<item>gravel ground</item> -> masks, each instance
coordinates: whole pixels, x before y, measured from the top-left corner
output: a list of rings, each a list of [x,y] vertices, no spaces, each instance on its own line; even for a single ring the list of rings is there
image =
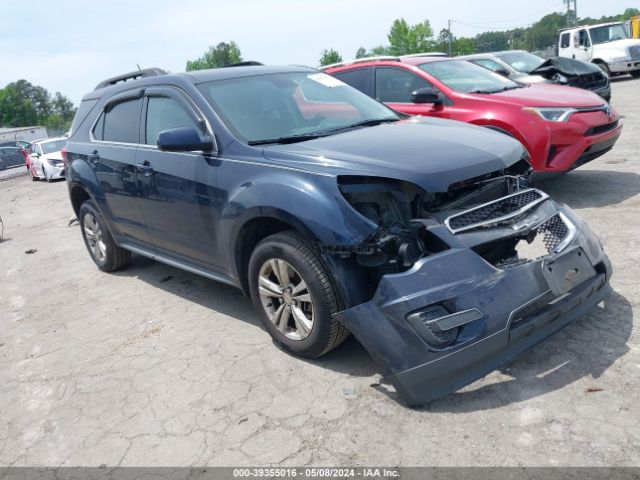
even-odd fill
[[[85,250],[77,225],[67,226],[71,213],[65,183],[34,183],[27,176],[0,183],[0,216],[4,219],[5,241],[0,244],[0,466],[197,465],[528,465],[640,465],[640,338],[633,319],[639,313],[640,171],[636,156],[640,146],[640,80],[622,79],[613,83],[613,103],[626,118],[624,133],[613,151],[575,172],[545,183],[547,191],[579,212],[601,236],[616,271],[612,283],[615,293],[600,307],[515,361],[512,365],[422,409],[407,409],[392,396],[371,386],[380,379],[379,369],[354,339],[318,361],[295,359],[274,347],[247,299],[234,289],[137,256],[127,270],[110,276],[97,270]]]

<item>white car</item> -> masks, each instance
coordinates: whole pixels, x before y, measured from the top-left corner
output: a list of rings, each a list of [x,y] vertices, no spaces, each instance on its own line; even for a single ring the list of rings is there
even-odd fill
[[[65,179],[65,167],[61,152],[67,141],[65,136],[60,138],[56,138],[36,141],[32,143],[31,153],[29,153],[30,172],[34,181],[38,180],[42,178],[50,182],[56,179]]]

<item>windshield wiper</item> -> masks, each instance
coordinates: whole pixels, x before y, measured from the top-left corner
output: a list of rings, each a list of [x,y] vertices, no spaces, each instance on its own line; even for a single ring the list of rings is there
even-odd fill
[[[300,135],[284,136],[270,139],[254,140],[247,142],[248,144],[253,146],[257,145],[272,144],[284,144],[300,142],[315,139],[324,136],[324,134],[318,133],[312,134],[304,134]]]
[[[524,88],[524,86],[522,85],[515,85],[511,86],[506,86],[502,88],[494,90],[489,90],[475,89],[470,91],[469,93],[486,94],[492,94],[519,88]]]
[[[328,133],[337,133],[343,131],[361,127],[375,126],[384,123],[391,123],[400,120],[398,117],[386,117],[388,118],[376,119],[371,119],[365,120],[333,129],[329,130]]]
[[[388,118],[364,120],[353,124],[347,125],[333,129],[322,131],[324,132],[296,135],[279,137],[270,139],[256,140],[249,141],[248,144],[253,146],[257,145],[272,144],[284,144],[300,142],[334,134],[347,130],[362,127],[379,125],[380,124],[398,121],[399,117],[390,117]]]

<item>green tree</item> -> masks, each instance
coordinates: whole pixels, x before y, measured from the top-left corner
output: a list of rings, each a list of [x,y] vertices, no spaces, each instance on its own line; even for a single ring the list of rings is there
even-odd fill
[[[188,60],[186,66],[187,71],[199,70],[222,67],[243,61],[239,47],[234,40],[229,42],[221,42],[214,47],[210,46],[208,50],[200,57],[195,60]]]
[[[415,53],[419,53],[431,51],[435,44],[433,37],[433,31],[428,20],[422,22],[415,25],[411,26],[402,18],[394,21],[389,31],[388,38],[390,45],[388,50],[391,55],[403,55]]]
[[[369,56],[367,51],[364,47],[360,47],[357,51],[355,57],[356,59],[363,58]]]
[[[0,91],[0,126],[11,127],[19,127],[37,125],[42,125],[58,133],[67,130],[75,114],[75,109],[71,101],[65,96],[58,92],[52,97],[44,87],[34,85],[23,79],[9,84]]]
[[[320,66],[324,66],[336,63],[342,62],[342,58],[340,54],[336,50],[332,49],[326,49],[322,51],[321,57],[319,61],[320,62]]]

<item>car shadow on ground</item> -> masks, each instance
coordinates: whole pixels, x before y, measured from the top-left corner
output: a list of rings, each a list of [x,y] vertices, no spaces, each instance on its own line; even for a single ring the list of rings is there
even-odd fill
[[[577,170],[567,174],[545,180],[538,180],[534,186],[548,193],[557,201],[568,204],[572,208],[580,209],[616,205],[640,193],[640,174],[629,172],[598,170]],[[627,160],[619,160],[612,159],[607,162],[621,163]]]
[[[271,341],[271,337],[264,328],[249,298],[244,296],[242,292],[238,289],[134,254],[131,265],[125,269],[115,273],[115,275],[135,277],[145,282],[219,313],[233,317],[239,321],[243,321],[263,330],[266,341]],[[365,349],[354,337],[350,336],[344,343],[332,351],[318,359],[312,360],[301,358],[299,360],[338,372],[360,377],[372,376],[381,371]],[[273,348],[278,348],[275,342]]]
[[[495,408],[522,401],[560,389],[586,376],[591,376],[597,386],[597,378],[628,350],[627,342],[631,334],[633,319],[632,309],[628,299],[614,292],[604,303],[604,307],[598,307],[520,357],[501,370],[502,374],[499,381],[476,388],[472,385],[418,410],[433,412],[463,412]],[[259,318],[250,301],[238,289],[135,255],[131,266],[115,274],[135,277],[175,295],[197,303],[213,311],[228,315],[264,330]],[[333,351],[318,359],[297,359],[326,369],[358,377],[370,377],[382,373],[383,369],[375,363],[361,344],[352,336]],[[373,387],[387,395],[394,400],[402,403],[397,394],[385,386],[374,383]],[[265,339],[269,338],[265,329]]]

